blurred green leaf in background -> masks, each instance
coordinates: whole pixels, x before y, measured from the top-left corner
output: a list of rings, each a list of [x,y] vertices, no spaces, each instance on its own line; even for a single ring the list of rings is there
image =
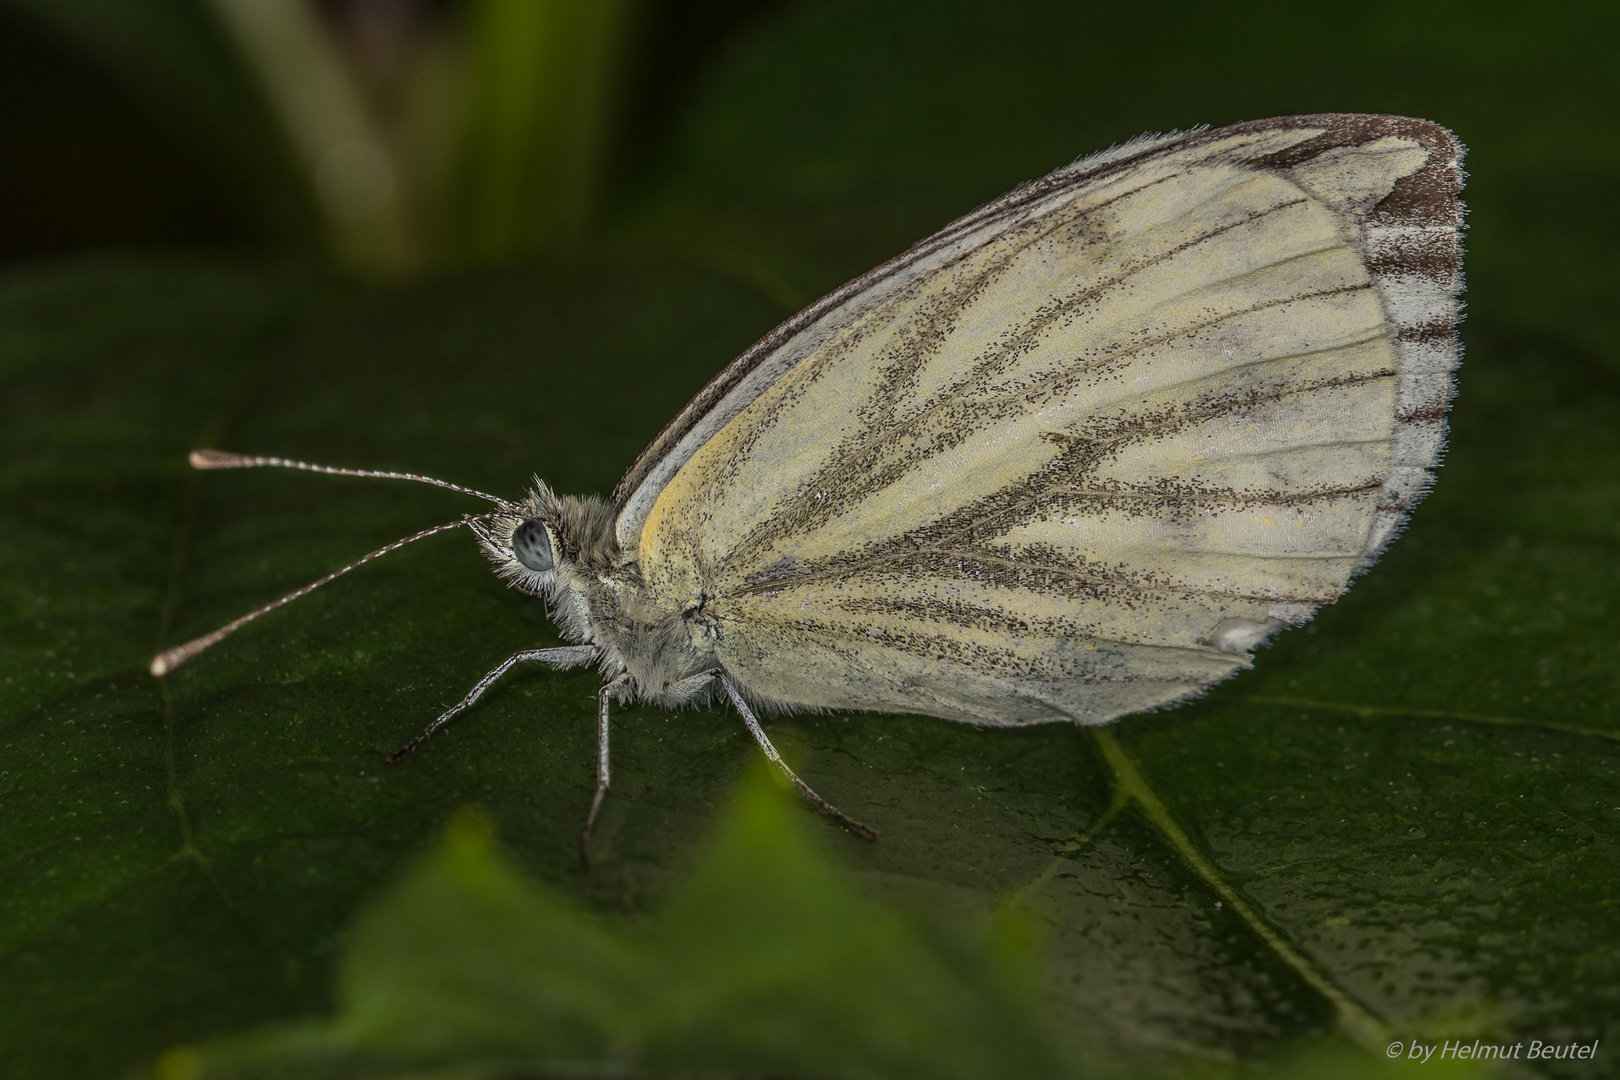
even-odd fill
[[[156,1070],[163,1077],[415,1075],[451,1067],[460,1075],[548,1075],[586,1068],[630,1074],[974,1077],[1103,1075],[1096,1062],[1046,1023],[1020,918],[1004,915],[975,941],[899,916],[864,897],[817,855],[793,806],[762,772],[725,814],[718,834],[649,925],[627,934],[552,890],[526,879],[493,848],[487,820],[472,812],[453,818],[441,847],[366,913],[351,934],[338,974],[338,1010],[333,1021],[293,1025],[167,1054]]]
[[[1386,1075],[1388,1044],[1600,1042],[1597,1058],[1516,1064],[1518,1072],[1575,1078],[1620,1073],[1620,674],[1620,114],[1612,4],[1102,5],[1040,0],[855,0],[776,4],[218,0],[0,0],[0,381],[0,1074],[29,1078],[284,1064],[299,1045],[333,1067],[529,1075],[560,1043],[518,1045],[521,1066],[455,1039],[413,1058],[405,1018],[377,1045],[335,1047],[373,986],[409,985],[396,1019],[484,975],[456,957],[480,949],[497,997],[574,980],[566,1004],[618,1003],[556,1024],[589,1067],[790,1072],[704,1002],[740,999],[810,1075],[883,1075],[1061,1047],[1055,1071],[1127,1062],[1136,1074]],[[1330,109],[1410,113],[1448,124],[1470,147],[1467,351],[1446,467],[1408,532],[1350,594],[1203,702],[1109,727],[984,731],[916,717],[834,715],[773,720],[771,735],[801,775],[883,838],[860,844],[791,805],[721,813],[758,751],[730,713],[629,708],[615,717],[615,783],[588,872],[573,854],[594,779],[594,677],[588,672],[518,674],[399,769],[381,759],[511,651],[558,641],[539,606],[503,589],[466,538],[426,540],[264,620],[162,681],[144,673],[150,655],[467,506],[445,492],[327,477],[188,472],[184,455],[199,444],[417,472],[513,494],[536,472],[564,492],[605,491],[666,420],[725,363],[794,309],[1020,181],[1144,131]],[[870,1002],[874,981],[957,996],[907,1015],[940,1034],[916,1056],[882,1056],[829,1001]],[[869,941],[865,953],[772,954],[702,922],[747,909],[749,886],[827,901],[777,912],[783,941]],[[997,921],[1037,927],[1026,965],[953,932]],[[714,949],[665,981],[648,975],[677,925]],[[377,931],[436,904],[474,905],[443,937]],[[678,1053],[635,1035],[655,1008],[693,1004]],[[462,1034],[513,1016],[509,1003],[464,1004]],[[504,838],[500,855],[462,818],[479,805]],[[825,1023],[769,1028],[789,1001]],[[525,967],[537,939],[580,952]]]

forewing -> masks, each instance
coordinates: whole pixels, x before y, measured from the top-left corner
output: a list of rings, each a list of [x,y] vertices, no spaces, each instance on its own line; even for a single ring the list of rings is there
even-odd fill
[[[1441,448],[1456,356],[1460,149],[1449,133],[1427,122],[1388,117],[1322,116],[1268,121],[1136,144],[1081,162],[998,200],[799,315],[730,367],[664,433],[620,486],[620,542],[637,553],[653,596],[681,611],[700,605],[716,626],[719,658],[759,700],[785,705],[913,711],[983,723],[1105,719],[1178,700],[1241,668],[1270,631],[1305,619],[1375,559],[1428,485]]]

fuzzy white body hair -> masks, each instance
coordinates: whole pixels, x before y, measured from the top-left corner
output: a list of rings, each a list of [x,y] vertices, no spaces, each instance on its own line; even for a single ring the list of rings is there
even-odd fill
[[[614,511],[610,503],[595,497],[558,496],[538,480],[517,515],[495,517],[480,544],[500,575],[519,590],[545,599],[550,617],[566,640],[598,649],[597,666],[608,682],[627,674],[630,684],[618,695],[669,707],[710,700],[715,693],[712,680],[694,686],[690,680],[721,665],[713,647],[718,629],[700,605],[683,610],[659,602],[649,594],[634,560],[625,556],[613,535]],[[511,537],[523,520],[540,520],[553,536],[556,564],[553,570],[537,574],[513,557]],[[750,694],[762,707],[773,708],[777,704]]]

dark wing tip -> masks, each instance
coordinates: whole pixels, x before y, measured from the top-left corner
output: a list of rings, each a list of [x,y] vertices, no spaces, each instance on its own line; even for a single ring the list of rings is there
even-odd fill
[[[1199,139],[1212,140],[1240,133],[1320,127],[1323,133],[1291,147],[1253,159],[1251,164],[1264,168],[1292,168],[1334,148],[1363,145],[1390,136],[1414,140],[1429,153],[1424,167],[1396,182],[1394,189],[1369,213],[1369,220],[1379,224],[1439,224],[1462,228],[1463,144],[1448,128],[1427,119],[1380,114],[1311,114],[1246,122],[1207,132]]]

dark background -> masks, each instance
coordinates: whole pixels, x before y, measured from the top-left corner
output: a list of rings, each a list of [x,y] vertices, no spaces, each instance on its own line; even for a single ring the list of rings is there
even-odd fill
[[[616,722],[615,785],[593,870],[576,868],[573,839],[591,792],[593,676],[528,673],[513,680],[401,770],[379,760],[509,651],[556,640],[539,609],[499,587],[466,541],[431,540],[259,624],[160,683],[144,674],[148,657],[383,543],[465,509],[443,492],[286,475],[188,473],[184,453],[198,444],[425,473],[508,494],[537,472],[561,491],[603,491],[702,382],[785,315],[1015,183],[1142,132],[1314,111],[1397,112],[1446,123],[1469,145],[1466,354],[1446,468],[1404,538],[1350,595],[1203,702],[1112,729],[1158,803],[1113,800],[1123,775],[1093,734],[1068,728],[988,733],[906,716],[777,720],[776,743],[819,790],[884,833],[872,847],[827,830],[825,849],[878,901],[947,922],[1011,904],[1042,927],[1041,980],[1062,1023],[1177,1068],[1262,1062],[1337,1030],[1380,1055],[1381,1038],[1617,1041],[1620,677],[1619,136],[1615,8],[1599,4],[1093,5],[1056,2],[645,3],[627,8],[587,152],[520,131],[517,189],[544,191],[553,160],[588,180],[586,200],[487,217],[490,166],[412,220],[426,239],[406,262],[369,261],[337,243],[270,105],[205,3],[9,2],[0,4],[0,994],[0,1070],[15,1076],[107,1075],[178,1044],[333,1007],[332,974],[354,914],[467,803],[486,808],[516,861],[542,883],[636,927],[680,881],[754,749],[731,715],[627,709]],[[407,5],[414,34],[457,33],[470,8]],[[405,84],[350,54],[376,102]],[[495,246],[470,241],[482,220],[516,222]],[[1549,1074],[1614,1076],[1612,1054]],[[355,9],[322,8],[339,48]],[[1167,813],[1202,858],[1191,862],[1164,826]]]

